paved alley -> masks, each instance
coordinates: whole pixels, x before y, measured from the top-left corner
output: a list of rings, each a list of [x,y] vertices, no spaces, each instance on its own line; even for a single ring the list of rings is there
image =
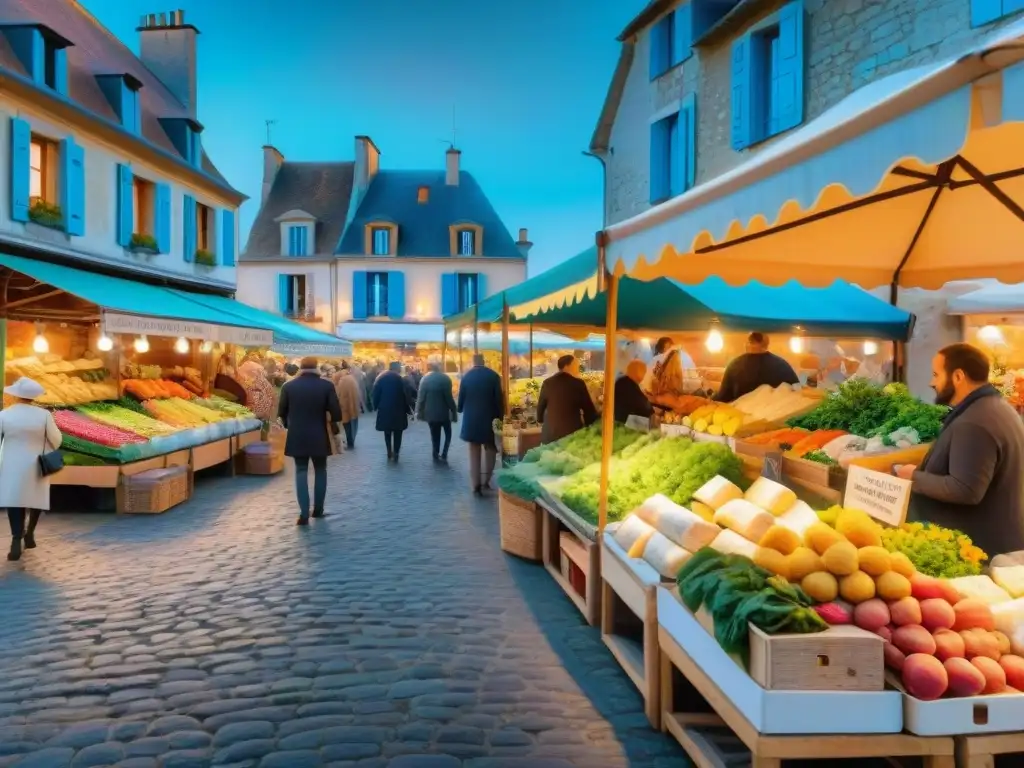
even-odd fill
[[[60,514],[43,518],[37,548],[15,564],[0,562],[0,768],[73,768],[114,765],[129,768],[359,766],[363,768],[599,768],[621,766],[669,768],[686,765],[680,749],[646,724],[640,698],[600,641],[541,568],[506,556],[498,548],[496,501],[474,499],[466,488],[464,448],[456,439],[450,468],[432,466],[426,426],[413,424],[399,466],[387,464],[371,418],[364,417],[357,450],[331,460],[327,518],[296,529],[291,473],[272,478],[200,478],[192,501],[161,516],[116,517],[111,514]]]

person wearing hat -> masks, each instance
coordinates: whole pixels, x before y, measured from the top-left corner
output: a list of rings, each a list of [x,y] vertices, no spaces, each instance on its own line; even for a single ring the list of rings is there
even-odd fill
[[[334,453],[334,434],[342,417],[341,407],[333,384],[330,380],[322,378],[315,357],[306,357],[301,361],[299,374],[282,387],[278,415],[287,432],[284,455],[293,458],[296,470],[295,477],[299,514],[297,525],[308,525],[310,514],[310,500],[308,482],[309,463],[314,465],[314,491],[312,517],[321,518],[325,516],[324,506],[327,488],[327,458]]]
[[[8,560],[15,561],[20,559],[23,547],[30,550],[36,546],[34,535],[42,511],[48,511],[50,507],[50,478],[40,472],[39,456],[61,447],[62,436],[50,412],[31,403],[45,393],[43,387],[32,379],[22,377],[2,391],[15,402],[0,412],[0,507],[7,510],[12,540]]]

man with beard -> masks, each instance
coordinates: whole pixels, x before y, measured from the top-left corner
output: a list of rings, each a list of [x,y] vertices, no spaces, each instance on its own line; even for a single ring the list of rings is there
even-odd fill
[[[896,475],[913,481],[910,512],[911,518],[962,531],[991,557],[1024,550],[1024,427],[1019,416],[989,382],[990,365],[987,355],[969,344],[959,343],[944,347],[934,358],[932,383],[937,403],[952,406],[941,432],[920,466],[904,465],[896,468]]]

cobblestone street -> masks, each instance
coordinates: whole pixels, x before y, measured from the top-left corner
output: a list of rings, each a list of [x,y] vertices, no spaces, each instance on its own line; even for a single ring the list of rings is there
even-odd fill
[[[498,546],[496,501],[474,499],[467,489],[465,448],[455,438],[451,468],[432,466],[426,426],[413,424],[399,465],[388,464],[371,418],[364,417],[356,450],[331,460],[327,518],[296,528],[291,471],[277,477],[200,478],[192,501],[161,516],[116,517],[111,514],[59,514],[43,518],[36,548],[17,563],[0,562],[0,768],[55,768],[117,765],[126,768],[187,768],[215,765],[303,768],[326,765],[392,768],[602,768],[606,766],[673,767],[687,764],[671,740],[649,729],[638,694],[592,630],[542,569],[502,554]]]

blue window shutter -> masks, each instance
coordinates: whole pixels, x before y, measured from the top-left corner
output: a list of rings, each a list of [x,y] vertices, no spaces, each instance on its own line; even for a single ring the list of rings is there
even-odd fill
[[[772,121],[773,133],[789,130],[801,124],[804,118],[805,34],[805,14],[802,0],[797,0],[788,4],[781,9],[779,19],[778,60],[778,69],[774,72],[771,85],[773,110]]]
[[[650,28],[648,35],[650,48],[649,71],[649,76],[652,81],[665,72],[667,68],[666,63],[671,54],[669,47],[668,25],[672,22],[669,16],[662,19]]]
[[[278,309],[282,314],[288,313],[291,309],[291,282],[290,275],[284,274],[278,274],[278,286],[279,290]]]
[[[236,260],[236,242],[235,211],[226,209],[221,212],[221,258],[220,263],[225,266],[235,266]]]
[[[650,129],[650,191],[649,198],[652,205],[667,198],[670,194],[669,153],[670,146],[669,139],[669,120],[661,120],[651,124]]]
[[[695,96],[691,92],[683,101],[675,126],[676,140],[673,146],[678,146],[679,150],[678,156],[673,156],[673,172],[678,168],[680,187],[680,193],[690,189],[695,185],[696,157],[696,119]]]
[[[353,276],[352,301],[352,317],[356,320],[364,320],[368,317],[367,297],[367,273],[364,271],[354,271]]]
[[[54,91],[63,95],[68,95],[68,75],[67,52],[65,48],[58,48],[54,50]]]
[[[405,308],[405,286],[404,273],[400,271],[389,271],[387,274],[387,283],[388,315],[390,319],[399,320],[404,318],[406,313]]]
[[[126,165],[118,165],[117,212],[117,243],[125,247],[130,246],[133,232],[133,176],[131,168]]]
[[[12,49],[25,69],[28,76],[34,81],[41,84],[45,81],[45,51],[43,38],[39,28],[22,27],[8,30],[6,35]]]
[[[171,210],[170,187],[167,183],[156,183],[155,188],[155,200],[154,221],[155,237],[157,244],[158,253],[170,253],[171,247]]]
[[[31,128],[27,121],[12,117],[10,121],[11,133],[11,218],[15,221],[28,222],[29,218],[31,183]]]
[[[752,40],[749,34],[733,42],[732,50],[731,85],[731,145],[733,149],[740,150],[750,146],[753,140],[752,123],[753,84],[752,79]]]
[[[187,263],[193,263],[195,259],[195,255],[197,248],[197,207],[195,198],[189,195],[183,195],[183,260]]]
[[[80,236],[85,235],[85,190],[84,167],[84,149],[76,144],[72,138],[67,138],[62,141],[60,150],[61,162],[61,193],[60,197],[65,229],[67,235]]]
[[[310,227],[305,225],[301,229],[301,236],[300,234],[301,246],[300,251],[302,255],[310,255],[311,253],[309,246],[309,239]]]
[[[487,275],[479,272],[476,276],[476,297],[477,303],[488,297],[487,288]]]
[[[195,130],[189,129],[187,134],[189,143],[188,158],[193,166],[200,168],[202,165],[202,151],[201,134]]]
[[[677,65],[687,60],[692,55],[693,25],[694,13],[693,2],[689,2],[677,8],[672,15],[673,32],[672,37],[672,64]]]
[[[445,273],[441,275],[441,312],[443,318],[454,314],[458,312],[458,282],[456,273]]]
[[[667,154],[668,158],[667,164],[669,177],[669,197],[677,196],[683,192],[686,175],[685,160],[682,141],[686,123],[686,118],[681,109],[680,112],[664,121],[668,131],[668,142],[669,150]]]
[[[1008,4],[1008,0],[970,0],[971,27],[976,27],[984,25],[996,20],[1002,16],[1004,12],[1003,5]]]

